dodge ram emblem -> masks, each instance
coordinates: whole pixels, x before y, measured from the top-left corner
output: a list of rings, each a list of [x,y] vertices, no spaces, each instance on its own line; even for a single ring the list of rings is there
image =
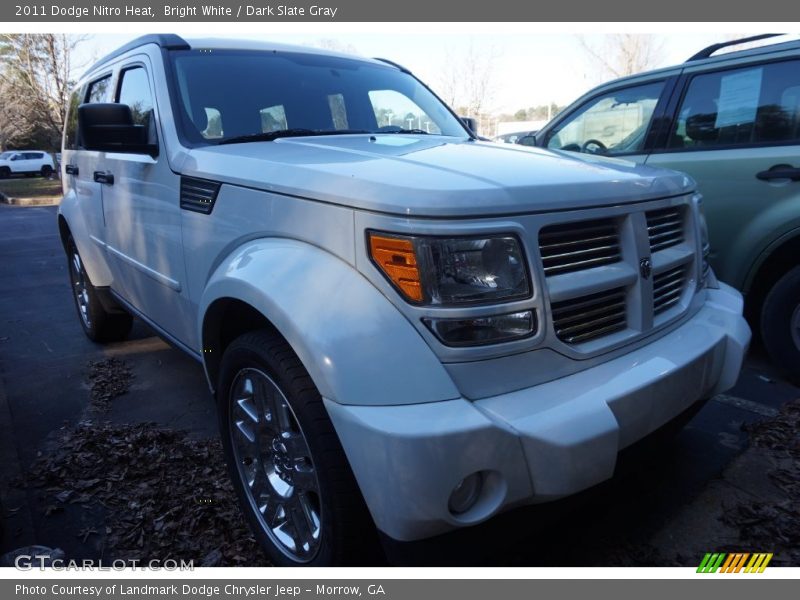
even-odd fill
[[[651,276],[652,268],[651,261],[649,257],[641,259],[639,264],[640,268],[640,274],[642,279],[647,279]]]

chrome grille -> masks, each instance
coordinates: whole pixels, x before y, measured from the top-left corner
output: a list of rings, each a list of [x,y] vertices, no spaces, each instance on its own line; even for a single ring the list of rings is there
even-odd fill
[[[551,307],[556,335],[562,341],[568,344],[575,344],[588,341],[626,328],[627,324],[625,300],[626,293],[624,288],[617,288],[611,290],[575,298],[555,303]]]
[[[681,265],[654,276],[653,283],[653,306],[654,314],[657,315],[667,310],[679,301],[686,284],[687,269],[687,265]]]
[[[618,262],[621,255],[617,222],[613,219],[603,219],[546,226],[539,233],[539,244],[545,275],[549,276],[578,271]]]
[[[668,207],[668,208],[650,211],[646,213],[646,216],[651,252],[655,252],[681,243],[684,239],[683,212],[681,207]]]

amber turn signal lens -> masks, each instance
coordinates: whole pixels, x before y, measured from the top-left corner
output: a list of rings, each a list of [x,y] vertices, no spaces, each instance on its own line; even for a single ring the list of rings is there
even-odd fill
[[[370,253],[372,258],[385,275],[391,280],[408,299],[417,302],[422,301],[423,297],[417,260],[412,242],[410,239],[370,234]]]

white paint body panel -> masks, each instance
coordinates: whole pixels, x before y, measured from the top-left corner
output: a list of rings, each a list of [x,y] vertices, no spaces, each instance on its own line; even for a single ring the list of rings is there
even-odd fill
[[[74,236],[92,283],[109,288],[195,357],[204,356],[203,325],[209,307],[226,298],[246,302],[270,321],[295,350],[321,393],[375,521],[384,532],[400,540],[417,539],[485,519],[512,506],[556,498],[584,489],[610,476],[619,450],[652,431],[698,400],[733,386],[749,340],[739,295],[728,288],[686,293],[681,315],[645,336],[585,355],[563,346],[551,351],[552,332],[491,347],[445,348],[419,323],[427,315],[466,318],[487,311],[487,306],[452,309],[410,307],[368,261],[365,239],[367,229],[434,235],[473,235],[508,231],[518,236],[531,267],[532,297],[488,310],[535,310],[543,327],[549,323],[547,289],[537,252],[540,227],[563,218],[624,217],[628,209],[687,202],[695,184],[684,175],[625,162],[440,136],[359,134],[192,148],[182,147],[175,127],[161,50],[151,43],[110,61],[83,80],[111,71],[115,83],[120,69],[137,61],[148,67],[158,122],[158,158],[64,149],[62,163],[79,166],[80,176],[64,175],[65,196],[59,211]],[[180,176],[213,180],[222,184],[211,215],[180,209]],[[448,495],[462,477],[483,470],[485,495],[468,513],[456,517],[447,510]],[[497,383],[470,397],[454,381],[468,381],[463,370],[490,358]],[[521,371],[548,369],[553,379],[533,386]],[[92,173],[99,170],[115,171],[113,187],[92,182]],[[608,268],[603,286],[617,275],[636,277],[636,268]],[[695,241],[689,236],[691,268],[700,268]],[[548,363],[533,361],[537,348],[552,354]]]
[[[618,452],[668,422],[696,402],[729,389],[736,380],[750,340],[750,330],[741,316],[741,294],[724,284],[719,290],[709,290],[706,304],[686,324],[641,349],[586,370],[541,385],[474,402],[461,399],[431,404],[393,407],[347,407],[330,401],[326,403],[377,526],[392,538],[405,541],[419,540],[464,525],[478,523],[514,506],[552,500],[584,490],[613,476]],[[467,514],[455,516],[448,509],[448,497],[459,480],[478,471],[487,473],[484,496]]]

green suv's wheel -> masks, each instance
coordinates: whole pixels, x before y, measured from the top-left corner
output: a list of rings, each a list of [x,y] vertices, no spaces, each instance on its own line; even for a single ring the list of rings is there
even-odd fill
[[[375,531],[344,453],[316,388],[294,352],[280,336],[267,331],[255,331],[241,336],[228,347],[223,356],[217,391],[218,414],[228,468],[244,514],[256,537],[273,564],[281,566],[305,565],[324,566],[359,563],[374,550]]]
[[[773,362],[784,370],[795,383],[800,383],[800,265],[789,271],[777,281],[766,297],[761,314],[761,331],[763,342]]]
[[[84,268],[82,260],[72,237],[70,235],[66,245],[69,273],[72,292],[81,325],[87,336],[95,342],[110,342],[124,339],[130,331],[132,324],[132,316],[121,309],[110,313],[103,305],[100,300],[96,289],[92,284]]]

